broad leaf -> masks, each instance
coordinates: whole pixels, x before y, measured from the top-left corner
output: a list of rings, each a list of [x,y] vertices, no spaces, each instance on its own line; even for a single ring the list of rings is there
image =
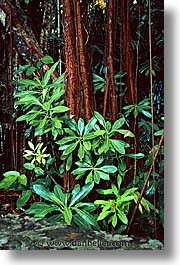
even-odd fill
[[[93,188],[94,187],[94,183],[92,182],[90,183],[89,183],[83,186],[82,188],[76,196],[77,197],[73,197],[70,202],[70,206],[72,206],[78,202],[80,201],[88,195]]]
[[[125,154],[125,149],[123,145],[121,144],[119,140],[116,140],[110,139],[110,142],[112,146],[115,150],[116,151],[121,154]]]
[[[115,173],[117,171],[117,167],[116,166],[106,165],[108,166],[103,166],[97,169],[101,171],[102,171],[106,173]]]
[[[63,214],[65,222],[69,225],[71,224],[72,220],[72,213],[71,209],[66,206],[64,208]]]
[[[18,199],[16,203],[18,209],[21,209],[23,205],[24,206],[25,205],[28,200],[29,200],[32,193],[30,190],[27,190],[23,191],[21,195]]]

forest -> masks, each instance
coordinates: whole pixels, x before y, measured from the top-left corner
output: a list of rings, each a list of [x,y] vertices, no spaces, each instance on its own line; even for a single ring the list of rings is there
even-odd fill
[[[164,5],[163,0],[0,0],[0,218],[8,214],[44,219],[49,223],[60,222],[80,228],[111,233],[163,240],[164,236]]]

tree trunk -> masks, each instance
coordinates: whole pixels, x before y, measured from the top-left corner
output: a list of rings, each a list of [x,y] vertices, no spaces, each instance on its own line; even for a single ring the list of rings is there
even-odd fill
[[[114,74],[114,62],[113,64],[114,58],[114,38],[115,30],[114,32],[115,26],[115,11],[114,9],[115,5],[115,1],[113,0],[109,0],[108,7],[108,17],[107,36],[107,68],[108,70],[106,80],[106,90],[104,96],[104,105],[103,116],[106,116],[107,104],[108,99],[108,95],[109,93],[110,101],[110,106],[111,120],[115,121],[117,118],[117,101],[115,87]]]
[[[121,46],[123,50],[122,52],[123,56],[123,63],[126,74],[126,84],[128,89],[127,90],[127,98],[128,104],[134,104],[135,102],[135,71],[133,61],[132,41],[130,17],[129,8],[129,1],[125,0],[121,0],[120,5],[120,18],[122,30],[122,37],[123,37],[121,41],[122,45]]]

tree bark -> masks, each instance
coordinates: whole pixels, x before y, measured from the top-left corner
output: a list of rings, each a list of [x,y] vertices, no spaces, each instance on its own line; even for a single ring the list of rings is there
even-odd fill
[[[108,95],[109,93],[110,103],[111,120],[115,121],[117,118],[117,101],[115,87],[114,73],[115,75],[114,68],[114,62],[113,64],[114,58],[114,43],[115,15],[115,8],[114,10],[115,5],[115,1],[113,0],[109,0],[108,7],[108,17],[107,36],[107,67],[106,86],[106,90],[104,96],[104,103],[103,116],[106,116],[107,107]]]
[[[122,52],[123,56],[123,63],[126,74],[126,84],[128,89],[127,90],[127,98],[128,104],[134,104],[135,102],[135,70],[133,62],[132,40],[130,17],[129,8],[129,1],[125,0],[120,1],[120,19],[122,30],[122,38],[121,42],[122,44],[121,46],[123,50]]]
[[[79,63],[80,71],[82,82],[83,93],[84,103],[84,112],[86,121],[88,122],[92,116],[93,114],[93,110],[91,107],[90,91],[89,86],[87,69],[85,52],[85,48],[83,35],[83,24],[81,16],[81,11],[80,0],[76,0],[75,2],[74,0],[76,15],[76,26],[77,30],[76,34],[76,38],[78,42],[78,47]]]

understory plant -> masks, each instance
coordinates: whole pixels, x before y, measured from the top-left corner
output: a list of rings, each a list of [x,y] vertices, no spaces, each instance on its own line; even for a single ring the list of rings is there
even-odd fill
[[[14,95],[17,122],[25,122],[27,127],[26,131],[27,143],[27,149],[24,150],[24,158],[23,168],[19,171],[10,171],[3,174],[4,178],[0,183],[0,188],[21,191],[21,194],[18,199],[16,204],[18,209],[25,210],[26,214],[32,215],[37,218],[44,218],[51,222],[58,221],[62,221],[68,224],[75,224],[82,228],[104,229],[109,226],[121,232],[127,227],[130,208],[138,202],[139,193],[138,188],[133,183],[133,187],[122,188],[121,184],[126,177],[126,166],[125,159],[126,157],[139,159],[145,156],[141,153],[132,154],[132,147],[128,139],[136,137],[126,125],[126,118],[122,116],[114,122],[107,121],[99,112],[95,111],[93,117],[86,123],[84,119],[80,118],[76,122],[72,115],[68,114],[69,109],[66,105],[66,101],[63,80],[63,75],[52,81],[52,76],[58,64],[54,62],[51,57],[45,56],[36,67],[27,65],[19,69],[17,73],[25,72],[30,78],[26,79],[16,80],[17,90]],[[127,117],[133,111],[135,116],[137,111],[148,117],[149,103],[145,100],[137,106],[129,106],[125,108]],[[144,197],[139,205],[139,211],[143,214],[142,207],[148,212],[153,209],[153,205],[147,200]],[[44,74],[41,68],[45,64],[53,64]],[[71,187],[68,182],[73,177],[79,183]],[[67,187],[63,187],[63,179],[66,175],[67,180]],[[34,195],[36,199],[40,197],[40,201],[33,201]],[[101,189],[101,185],[106,185],[107,189]],[[107,223],[103,223],[97,224],[102,221]],[[30,208],[27,204],[29,200]],[[91,198],[99,198],[95,200]],[[37,75],[37,72],[42,74]]]

